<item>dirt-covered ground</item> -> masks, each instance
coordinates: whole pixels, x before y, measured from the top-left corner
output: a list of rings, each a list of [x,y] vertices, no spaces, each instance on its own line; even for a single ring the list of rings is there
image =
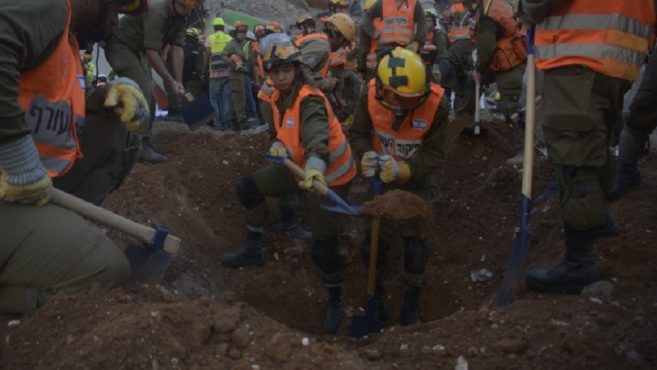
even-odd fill
[[[450,123],[449,161],[435,176],[439,185],[432,203],[428,236],[431,252],[426,285],[420,300],[424,324],[400,328],[398,318],[401,293],[399,245],[393,250],[388,302],[392,311],[383,333],[358,340],[349,337],[350,314],[365,300],[365,273],[359,251],[365,219],[346,219],[341,241],[346,260],[345,318],[338,336],[324,336],[319,328],[326,291],[308,253],[308,244],[276,234],[277,202],[272,200],[267,239],[268,263],[262,268],[231,269],[221,267],[217,261],[222,255],[239,247],[245,234],[241,208],[233,191],[238,178],[264,165],[268,139],[267,133],[218,135],[207,128],[193,132],[173,123],[160,123],[155,143],[171,160],[161,165],[137,165],[121,189],[109,197],[103,206],[142,223],[168,226],[173,234],[183,239],[183,252],[175,259],[161,287],[130,287],[109,291],[99,288],[74,296],[59,295],[30,318],[5,317],[0,320],[0,369],[170,369],[465,369],[466,364],[473,369],[584,369],[657,368],[657,186],[657,158],[653,152],[642,161],[643,184],[610,208],[623,233],[618,237],[598,242],[598,262],[604,279],[613,284],[613,291],[572,296],[535,294],[520,283],[516,301],[500,310],[492,304],[511,250],[511,238],[518,219],[519,169],[504,163],[513,154],[511,130],[503,123],[488,121],[489,135],[472,139],[459,134],[472,118],[461,118]],[[558,197],[554,195],[534,208],[532,220],[532,245],[526,266],[545,266],[559,261],[563,250],[562,231],[558,216]],[[539,154],[535,171],[534,196],[540,194],[551,181],[551,165]],[[366,183],[358,180],[351,192],[351,201],[368,199]],[[107,231],[122,246],[129,242],[123,235]],[[477,274],[483,268],[493,275]]]

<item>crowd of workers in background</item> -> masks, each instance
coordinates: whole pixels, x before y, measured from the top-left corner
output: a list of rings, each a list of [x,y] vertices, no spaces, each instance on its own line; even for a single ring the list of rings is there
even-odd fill
[[[521,98],[528,51],[526,24],[536,23],[536,67],[543,72],[543,133],[549,156],[555,165],[566,249],[564,261],[551,269],[533,269],[527,273],[527,286],[539,291],[576,293],[599,278],[594,255],[595,239],[620,233],[606,206],[607,199],[617,198],[641,181],[637,161],[655,123],[655,57],[651,59],[620,138],[621,169],[614,183],[608,152],[622,109],[622,100],[654,44],[655,1],[521,0],[515,9],[507,0],[435,0],[368,0],[356,7],[364,12],[357,22],[352,17],[355,1],[329,0],[326,14],[300,16],[286,34],[278,22],[248,24],[242,19],[228,25],[221,16],[210,17],[211,33],[201,20],[190,26],[190,15],[203,4],[200,0],[112,0],[110,8],[79,0],[23,0],[20,12],[0,1],[2,24],[15,24],[0,43],[3,55],[14,60],[0,68],[6,98],[0,108],[3,119],[0,134],[0,223],[5,240],[0,253],[0,313],[29,311],[41,306],[57,288],[75,292],[95,281],[118,285],[130,279],[127,262],[107,236],[77,215],[49,203],[52,185],[98,205],[119,186],[137,160],[154,163],[167,161],[150,140],[158,94],[166,93],[169,115],[178,114],[188,94],[207,96],[217,115],[210,126],[219,131],[240,131],[266,123],[273,140],[268,154],[300,167],[294,174],[280,164],[264,166],[237,183],[237,196],[245,212],[246,240],[240,248],[223,256],[221,263],[226,267],[260,266],[266,263],[264,229],[267,196],[281,197],[282,204],[301,195],[308,207],[308,232],[291,217],[282,216],[291,235],[312,241],[310,253],[326,284],[328,298],[322,326],[326,333],[337,333],[342,317],[343,256],[339,252],[340,217],[319,207],[323,198],[315,193],[319,183],[344,196],[357,173],[383,184],[383,192],[399,188],[428,200],[436,184],[432,175],[445,162],[448,117],[473,112],[480,101],[476,87],[495,83],[497,108],[515,133],[516,153],[508,163],[521,164],[524,123]],[[430,252],[428,241],[411,224],[390,221],[381,228],[374,300],[380,321],[387,319],[386,270],[389,249],[395,239],[403,240],[403,298],[399,321],[406,326],[420,322],[418,301]],[[111,78],[98,73],[90,47],[101,40],[112,71]],[[361,249],[364,261],[368,261],[371,240],[366,236]],[[71,240],[60,230],[70,230],[81,237]],[[79,56],[84,49],[80,63],[61,63]],[[47,25],[34,24],[29,19],[48,19]],[[20,43],[27,52],[17,55],[15,45]]]

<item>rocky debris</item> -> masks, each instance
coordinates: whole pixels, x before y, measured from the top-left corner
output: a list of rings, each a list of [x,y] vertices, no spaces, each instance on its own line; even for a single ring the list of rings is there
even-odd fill
[[[589,285],[582,290],[581,294],[593,297],[606,297],[611,296],[614,292],[615,288],[614,284],[609,281],[601,280],[596,282]]]
[[[492,278],[493,274],[492,272],[487,269],[483,268],[475,271],[471,271],[470,276],[472,282],[483,282],[488,281]]]
[[[457,359],[456,366],[455,364],[454,370],[468,370],[469,368],[467,360],[462,356],[459,356]]]
[[[491,347],[496,350],[502,353],[507,354],[522,354],[527,348],[527,342],[519,338],[506,338],[493,343],[492,343]]]

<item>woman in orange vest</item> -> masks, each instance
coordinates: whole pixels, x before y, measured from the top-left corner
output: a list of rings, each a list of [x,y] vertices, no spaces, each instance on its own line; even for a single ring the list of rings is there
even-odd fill
[[[286,34],[272,34],[262,40],[262,49],[264,66],[269,75],[271,86],[263,85],[259,94],[265,119],[270,125],[270,131],[275,139],[269,151],[270,155],[288,158],[304,170],[304,177],[296,177],[282,164],[271,164],[240,180],[237,186],[237,196],[246,211],[247,237],[243,247],[235,252],[224,255],[221,263],[229,268],[251,265],[261,266],[265,264],[264,245],[264,225],[267,213],[266,196],[280,197],[287,194],[308,191],[304,199],[307,204],[309,224],[313,237],[311,252],[312,259],[321,271],[329,293],[325,316],[322,325],[325,332],[334,333],[338,330],[342,316],[341,301],[343,280],[342,259],[338,251],[338,237],[341,227],[341,217],[320,207],[320,203],[325,202],[324,197],[313,192],[312,181],[318,181],[327,185],[339,194],[345,195],[349,184],[356,174],[356,168],[349,145],[339,123],[334,115],[327,99],[319,89],[308,84],[302,75],[300,52]]]
[[[49,203],[53,180],[70,172],[82,156],[79,138],[84,138],[85,114],[88,107],[85,98],[85,84],[80,49],[107,38],[119,12],[140,11],[147,5],[145,1],[74,2],[57,0],[22,0],[19,7],[8,2],[0,3],[0,24],[4,31],[0,46],[5,63],[0,68],[3,100],[0,104],[0,233],[0,314],[18,314],[36,310],[58,291],[74,293],[91,286],[94,282],[109,286],[121,285],[130,281],[130,266],[123,254],[102,230],[70,211]],[[143,95],[126,80],[105,89],[108,99],[103,103],[111,108],[103,113],[114,118],[109,124],[118,125],[120,130],[134,130],[149,120],[150,115]],[[94,171],[102,172],[103,168],[93,167],[78,184],[84,184],[90,193],[109,189],[89,189],[87,181]],[[95,121],[88,121],[86,129],[93,130]],[[125,127],[115,122],[120,119]]]
[[[559,182],[561,217],[564,224],[565,254],[562,262],[548,269],[534,269],[527,272],[526,281],[530,288],[543,292],[579,293],[582,289],[600,278],[596,265],[594,242],[597,238],[617,235],[620,231],[607,212],[607,195],[612,178],[608,148],[616,121],[621,112],[623,96],[637,76],[650,47],[654,45],[656,18],[654,0],[610,0],[606,1],[586,0],[573,0],[552,5],[553,2],[523,1],[520,12],[536,24],[535,45],[536,68],[544,72],[542,99],[543,131],[550,158],[555,165]]]
[[[447,99],[443,97],[444,90],[437,84],[431,82],[421,57],[412,51],[398,47],[382,58],[377,68],[377,77],[370,80],[355,112],[353,124],[349,131],[351,144],[357,157],[361,159],[362,174],[367,177],[377,176],[384,182],[383,191],[399,189],[410,191],[428,200],[435,185],[433,174],[441,165],[446,155],[446,140],[449,109]],[[404,266],[403,279],[406,287],[399,321],[404,325],[416,324],[420,319],[417,303],[421,288],[424,283],[424,273],[429,254],[429,248],[425,239],[417,233],[414,225],[402,222],[392,223],[382,220],[377,277],[376,298],[378,302],[380,319],[384,320],[387,315],[384,287],[384,272],[390,246],[396,238],[395,229],[404,240]],[[368,262],[370,240],[366,238],[362,245],[363,261]]]

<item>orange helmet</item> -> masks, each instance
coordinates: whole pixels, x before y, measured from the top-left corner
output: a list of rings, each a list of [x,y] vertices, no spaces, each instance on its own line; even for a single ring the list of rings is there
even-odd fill
[[[118,8],[119,13],[126,14],[132,14],[139,15],[145,13],[148,7],[148,0],[116,0]]]
[[[279,22],[273,21],[266,26],[266,29],[274,33],[281,33],[282,31],[282,27]]]
[[[233,23],[233,28],[235,31],[236,32],[242,32],[246,33],[248,30],[248,26],[245,22],[241,21],[238,20]]]

